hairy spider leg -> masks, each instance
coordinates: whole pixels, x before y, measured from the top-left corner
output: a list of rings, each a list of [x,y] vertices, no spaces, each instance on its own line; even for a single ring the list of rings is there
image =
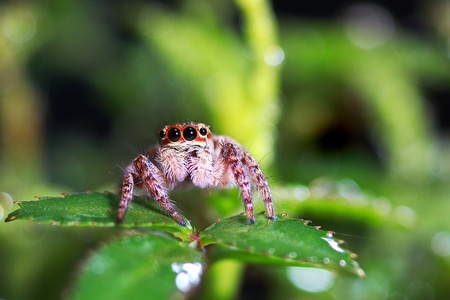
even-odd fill
[[[117,223],[121,223],[123,220],[128,207],[129,201],[130,203],[133,197],[134,181],[133,177],[131,173],[129,173],[124,176],[122,184],[121,193],[121,199],[120,201],[116,219]]]
[[[242,153],[241,149],[237,149],[236,145],[231,143],[227,143],[223,145],[221,153],[223,157],[229,164],[238,186],[243,200],[247,217],[250,224],[254,224],[255,220],[253,205],[252,192],[251,182],[249,180],[245,167],[244,163],[242,161]]]
[[[247,167],[252,178],[255,184],[257,189],[261,194],[263,200],[265,204],[266,208],[267,217],[272,220],[276,220],[277,216],[274,209],[271,192],[269,186],[268,182],[266,178],[262,172],[256,160],[251,156],[248,153],[244,152],[243,157],[244,163]]]
[[[143,189],[148,190],[151,195],[158,204],[178,223],[184,227],[186,223],[183,217],[178,211],[176,207],[169,197],[167,190],[164,185],[164,177],[161,171],[144,155],[139,155],[133,162],[133,172],[124,176],[124,179],[122,187],[122,192],[117,219],[119,222],[123,220],[126,209],[133,196],[133,184]]]

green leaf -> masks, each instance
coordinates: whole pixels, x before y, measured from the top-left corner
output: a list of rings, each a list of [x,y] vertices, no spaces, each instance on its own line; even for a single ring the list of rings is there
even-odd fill
[[[300,266],[311,266],[338,270],[343,269],[354,273],[360,277],[364,277],[364,272],[354,260],[355,255],[347,250],[341,248],[341,241],[334,239],[331,232],[320,230],[316,227],[308,226],[304,220],[282,217],[275,221],[268,221],[264,214],[257,214],[255,225],[249,225],[247,218],[243,215],[235,216],[216,223],[205,230],[201,235],[202,246],[215,243],[221,245],[218,254],[219,258],[234,258],[248,262]]]
[[[62,197],[43,197],[36,201],[25,201],[17,202],[20,208],[10,213],[5,221],[7,222],[15,220],[29,220],[47,224],[67,226],[94,226],[109,227],[116,226],[115,219],[119,201],[119,196],[111,193],[101,193],[94,192],[88,193],[67,194]],[[178,224],[166,214],[162,212],[158,205],[152,200],[139,197],[135,197],[130,204],[125,219],[119,226],[126,227],[148,227],[176,233],[182,233],[186,235],[190,235],[192,231],[190,224],[184,227]]]
[[[160,235],[154,234],[130,236],[113,241],[89,258],[82,268],[77,282],[74,288],[73,293],[75,299],[167,299],[180,298],[181,290],[190,288],[199,283],[203,268],[203,258],[201,252],[188,246],[175,238],[164,235]]]

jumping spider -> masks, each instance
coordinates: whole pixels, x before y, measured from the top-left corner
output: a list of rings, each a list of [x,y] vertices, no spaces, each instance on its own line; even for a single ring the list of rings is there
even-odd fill
[[[134,186],[148,191],[152,198],[177,222],[182,226],[186,226],[186,220],[177,209],[174,203],[170,200],[168,192],[180,183],[188,180],[195,186],[202,188],[214,187],[219,188],[233,187],[237,185],[240,191],[249,223],[253,224],[255,220],[252,198],[252,181],[261,194],[266,206],[266,212],[269,219],[273,220],[277,218],[274,209],[269,185],[256,160],[245,151],[242,146],[226,136],[214,136],[207,125],[200,123],[189,122],[168,125],[159,131],[160,144],[151,148],[145,153],[140,155],[125,169],[125,173],[121,187],[121,198],[117,214],[117,222],[123,221],[128,206],[133,197]]]

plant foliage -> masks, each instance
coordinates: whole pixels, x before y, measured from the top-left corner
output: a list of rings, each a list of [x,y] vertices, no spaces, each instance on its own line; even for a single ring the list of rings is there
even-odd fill
[[[343,269],[364,278],[364,272],[354,259],[355,255],[341,247],[342,242],[333,238],[333,234],[308,225],[308,221],[290,218],[283,214],[277,221],[267,220],[263,213],[257,215],[255,224],[249,225],[244,215],[239,215],[216,222],[200,233],[189,225],[184,227],[179,225],[161,211],[155,203],[144,198],[136,197],[130,205],[126,218],[119,226],[115,222],[115,215],[119,200],[117,195],[110,193],[92,193],[67,194],[61,197],[43,197],[35,201],[18,201],[19,209],[9,214],[6,221],[21,220],[28,220],[46,224],[66,226],[77,226],[122,227],[136,229],[121,232],[118,237],[105,245],[88,259],[82,267],[72,293],[75,298],[120,298],[138,293],[142,295],[151,295],[161,299],[187,292],[200,283],[202,274],[207,264],[226,258],[230,258],[244,262],[285,266],[307,266],[338,270]],[[201,250],[214,245],[213,251],[204,252]]]

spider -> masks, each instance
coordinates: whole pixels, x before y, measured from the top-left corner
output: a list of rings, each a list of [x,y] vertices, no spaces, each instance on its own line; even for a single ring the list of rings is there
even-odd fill
[[[132,163],[126,168],[121,187],[121,197],[117,214],[117,222],[119,223],[123,221],[128,206],[133,197],[133,191],[135,187],[148,191],[151,197],[180,225],[185,226],[187,221],[178,210],[174,203],[169,197],[169,192],[179,184],[187,181],[200,188],[229,188],[237,185],[240,191],[249,223],[253,224],[255,220],[252,196],[252,182],[260,193],[265,204],[268,218],[274,221],[277,217],[274,210],[272,198],[268,183],[256,160],[239,144],[227,136],[214,136],[207,125],[200,123],[189,122],[167,125],[159,131],[160,145],[154,146],[144,153],[136,157]]]

